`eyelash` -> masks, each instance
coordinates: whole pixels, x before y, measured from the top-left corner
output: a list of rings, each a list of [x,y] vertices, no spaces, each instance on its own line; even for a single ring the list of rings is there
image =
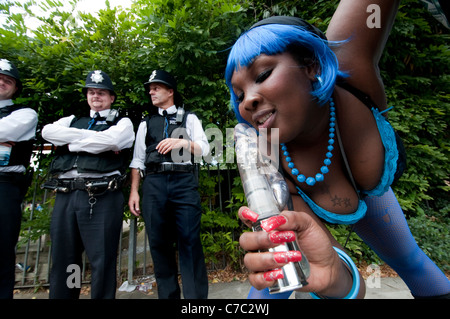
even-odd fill
[[[260,73],[256,78],[255,83],[259,84],[263,82],[271,75],[272,71],[272,69],[268,70],[266,70]],[[242,93],[238,95],[236,100],[237,104],[240,104],[242,101],[244,97],[244,94]]]
[[[242,101],[244,97],[244,94],[242,93],[238,95],[235,101],[237,104],[240,104]]]
[[[257,83],[261,83],[265,81],[271,74],[272,73],[272,69],[268,69],[270,70],[266,70],[260,73],[257,77],[255,81]]]

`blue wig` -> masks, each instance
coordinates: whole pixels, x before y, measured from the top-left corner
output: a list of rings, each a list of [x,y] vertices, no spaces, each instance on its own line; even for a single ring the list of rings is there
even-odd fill
[[[228,58],[225,74],[226,83],[229,88],[231,97],[231,104],[239,122],[245,122],[238,111],[239,104],[237,97],[232,90],[231,80],[233,73],[242,67],[247,67],[251,65],[255,58],[262,54],[269,55],[275,55],[288,51],[292,51],[293,48],[301,48],[309,52],[309,57],[318,65],[321,78],[321,85],[314,85],[311,94],[316,99],[320,105],[324,105],[329,99],[333,92],[337,77],[346,77],[346,74],[339,70],[337,58],[329,46],[335,46],[341,42],[327,41],[318,35],[301,26],[280,24],[266,24],[253,28],[241,35],[232,48]]]

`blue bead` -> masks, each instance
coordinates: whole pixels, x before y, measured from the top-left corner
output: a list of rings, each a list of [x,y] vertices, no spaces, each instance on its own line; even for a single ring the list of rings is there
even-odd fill
[[[330,119],[330,121],[334,122],[336,119],[333,115]]]
[[[335,130],[332,126],[329,130],[329,132],[333,133],[334,131],[335,133]]]
[[[335,148],[330,144],[334,144],[334,136],[333,132],[336,130],[334,128],[330,128],[330,135],[329,133],[330,138],[328,142],[329,144],[327,148],[329,152],[325,153],[327,158],[324,161],[325,166],[320,167],[320,172],[315,175],[315,177],[305,177],[305,175],[301,174],[298,169],[297,169],[292,161],[291,157],[288,157],[289,153],[286,146],[282,142],[281,144],[283,152],[285,159],[288,163],[288,167],[292,169],[291,170],[292,175],[296,176],[299,183],[307,182],[305,183],[310,186],[315,186],[316,182],[320,182],[324,181],[324,174],[327,174],[329,171],[328,165],[331,165],[331,161],[330,158],[334,155],[330,152]]]
[[[333,117],[335,117],[336,114],[333,110],[331,113],[330,111],[330,116]]]
[[[330,128],[334,128],[335,127],[335,123],[331,123],[329,124]]]
[[[312,177],[308,177],[306,180],[306,184],[310,185],[308,186],[313,186],[316,182],[316,180]]]

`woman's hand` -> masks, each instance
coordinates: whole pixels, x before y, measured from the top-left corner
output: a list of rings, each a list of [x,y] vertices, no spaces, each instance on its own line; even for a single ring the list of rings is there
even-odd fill
[[[329,236],[317,221],[305,212],[283,211],[280,215],[272,217],[264,221],[261,225],[265,231],[255,232],[246,232],[240,236],[240,245],[244,250],[249,251],[244,258],[244,264],[250,270],[249,281],[256,289],[262,289],[273,285],[282,273],[278,270],[288,262],[298,261],[299,253],[279,255],[280,253],[265,252],[259,253],[258,250],[265,251],[287,241],[297,240],[302,253],[307,257],[310,264],[310,275],[307,285],[299,290],[306,291],[313,291],[329,297],[340,298],[346,296],[351,289],[353,280],[350,273],[335,251]],[[257,220],[258,215],[243,206],[239,211],[239,217],[248,227]]]

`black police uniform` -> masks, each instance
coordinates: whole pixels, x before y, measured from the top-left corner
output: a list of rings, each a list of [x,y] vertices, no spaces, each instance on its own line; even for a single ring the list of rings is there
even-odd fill
[[[110,299],[115,298],[116,286],[116,272],[117,252],[123,218],[123,194],[121,188],[125,177],[124,172],[128,164],[129,156],[128,150],[134,140],[134,133],[131,121],[127,118],[116,117],[110,121],[100,115],[93,118],[85,117],[72,119],[68,127],[101,132],[114,128],[120,121],[125,121],[127,128],[122,135],[127,135],[127,146],[119,152],[110,151],[94,152],[83,151],[75,152],[70,151],[67,145],[58,147],[51,165],[50,173],[59,177],[46,183],[44,187],[57,191],[51,224],[52,254],[52,266],[50,280],[50,299],[74,299],[79,298],[80,288],[72,275],[76,271],[69,265],[77,265],[79,270],[82,264],[82,252],[85,251],[91,266],[91,299]],[[85,90],[90,87],[107,89],[113,92],[112,84],[106,73],[99,71],[94,71],[87,76]],[[67,178],[68,172],[74,172],[81,177]],[[109,109],[100,112],[102,116],[111,114]],[[48,137],[45,126],[42,134],[44,138]]]
[[[165,111],[146,117],[147,130],[146,135],[145,177],[143,183],[143,215],[146,225],[158,288],[158,295],[160,299],[180,298],[180,288],[178,284],[178,269],[176,259],[176,249],[178,249],[179,265],[182,279],[183,295],[185,299],[206,299],[208,294],[208,283],[203,251],[200,238],[201,208],[198,190],[198,181],[190,153],[187,159],[190,163],[174,163],[172,154],[161,155],[155,148],[159,142],[168,137],[181,137],[172,135],[175,130],[184,138],[188,138],[185,130],[187,118],[190,113],[186,112],[182,118],[176,121],[176,114],[169,114]],[[180,103],[181,97],[177,92],[175,79],[165,71],[158,70],[153,72],[148,82],[144,84],[147,91],[150,83],[157,82],[163,83],[174,89],[176,103]],[[180,155],[186,161],[186,156]],[[180,152],[175,150],[171,152]]]
[[[12,299],[15,281],[15,249],[18,239],[20,230],[22,211],[21,206],[23,198],[31,182],[32,173],[26,173],[26,168],[29,166],[31,157],[37,121],[37,115],[35,111],[27,107],[13,104],[11,100],[7,101],[3,100],[0,109],[0,120],[5,123],[3,128],[7,127],[6,122],[13,123],[13,113],[22,112],[20,123],[14,129],[18,137],[25,132],[30,132],[30,140],[12,141],[16,143],[10,148],[5,148],[1,151],[0,158],[0,201],[1,205],[0,212],[0,299]],[[22,86],[17,68],[10,62],[4,59],[0,59],[0,73],[14,78],[19,92]],[[26,124],[23,123],[23,116],[27,116]]]

